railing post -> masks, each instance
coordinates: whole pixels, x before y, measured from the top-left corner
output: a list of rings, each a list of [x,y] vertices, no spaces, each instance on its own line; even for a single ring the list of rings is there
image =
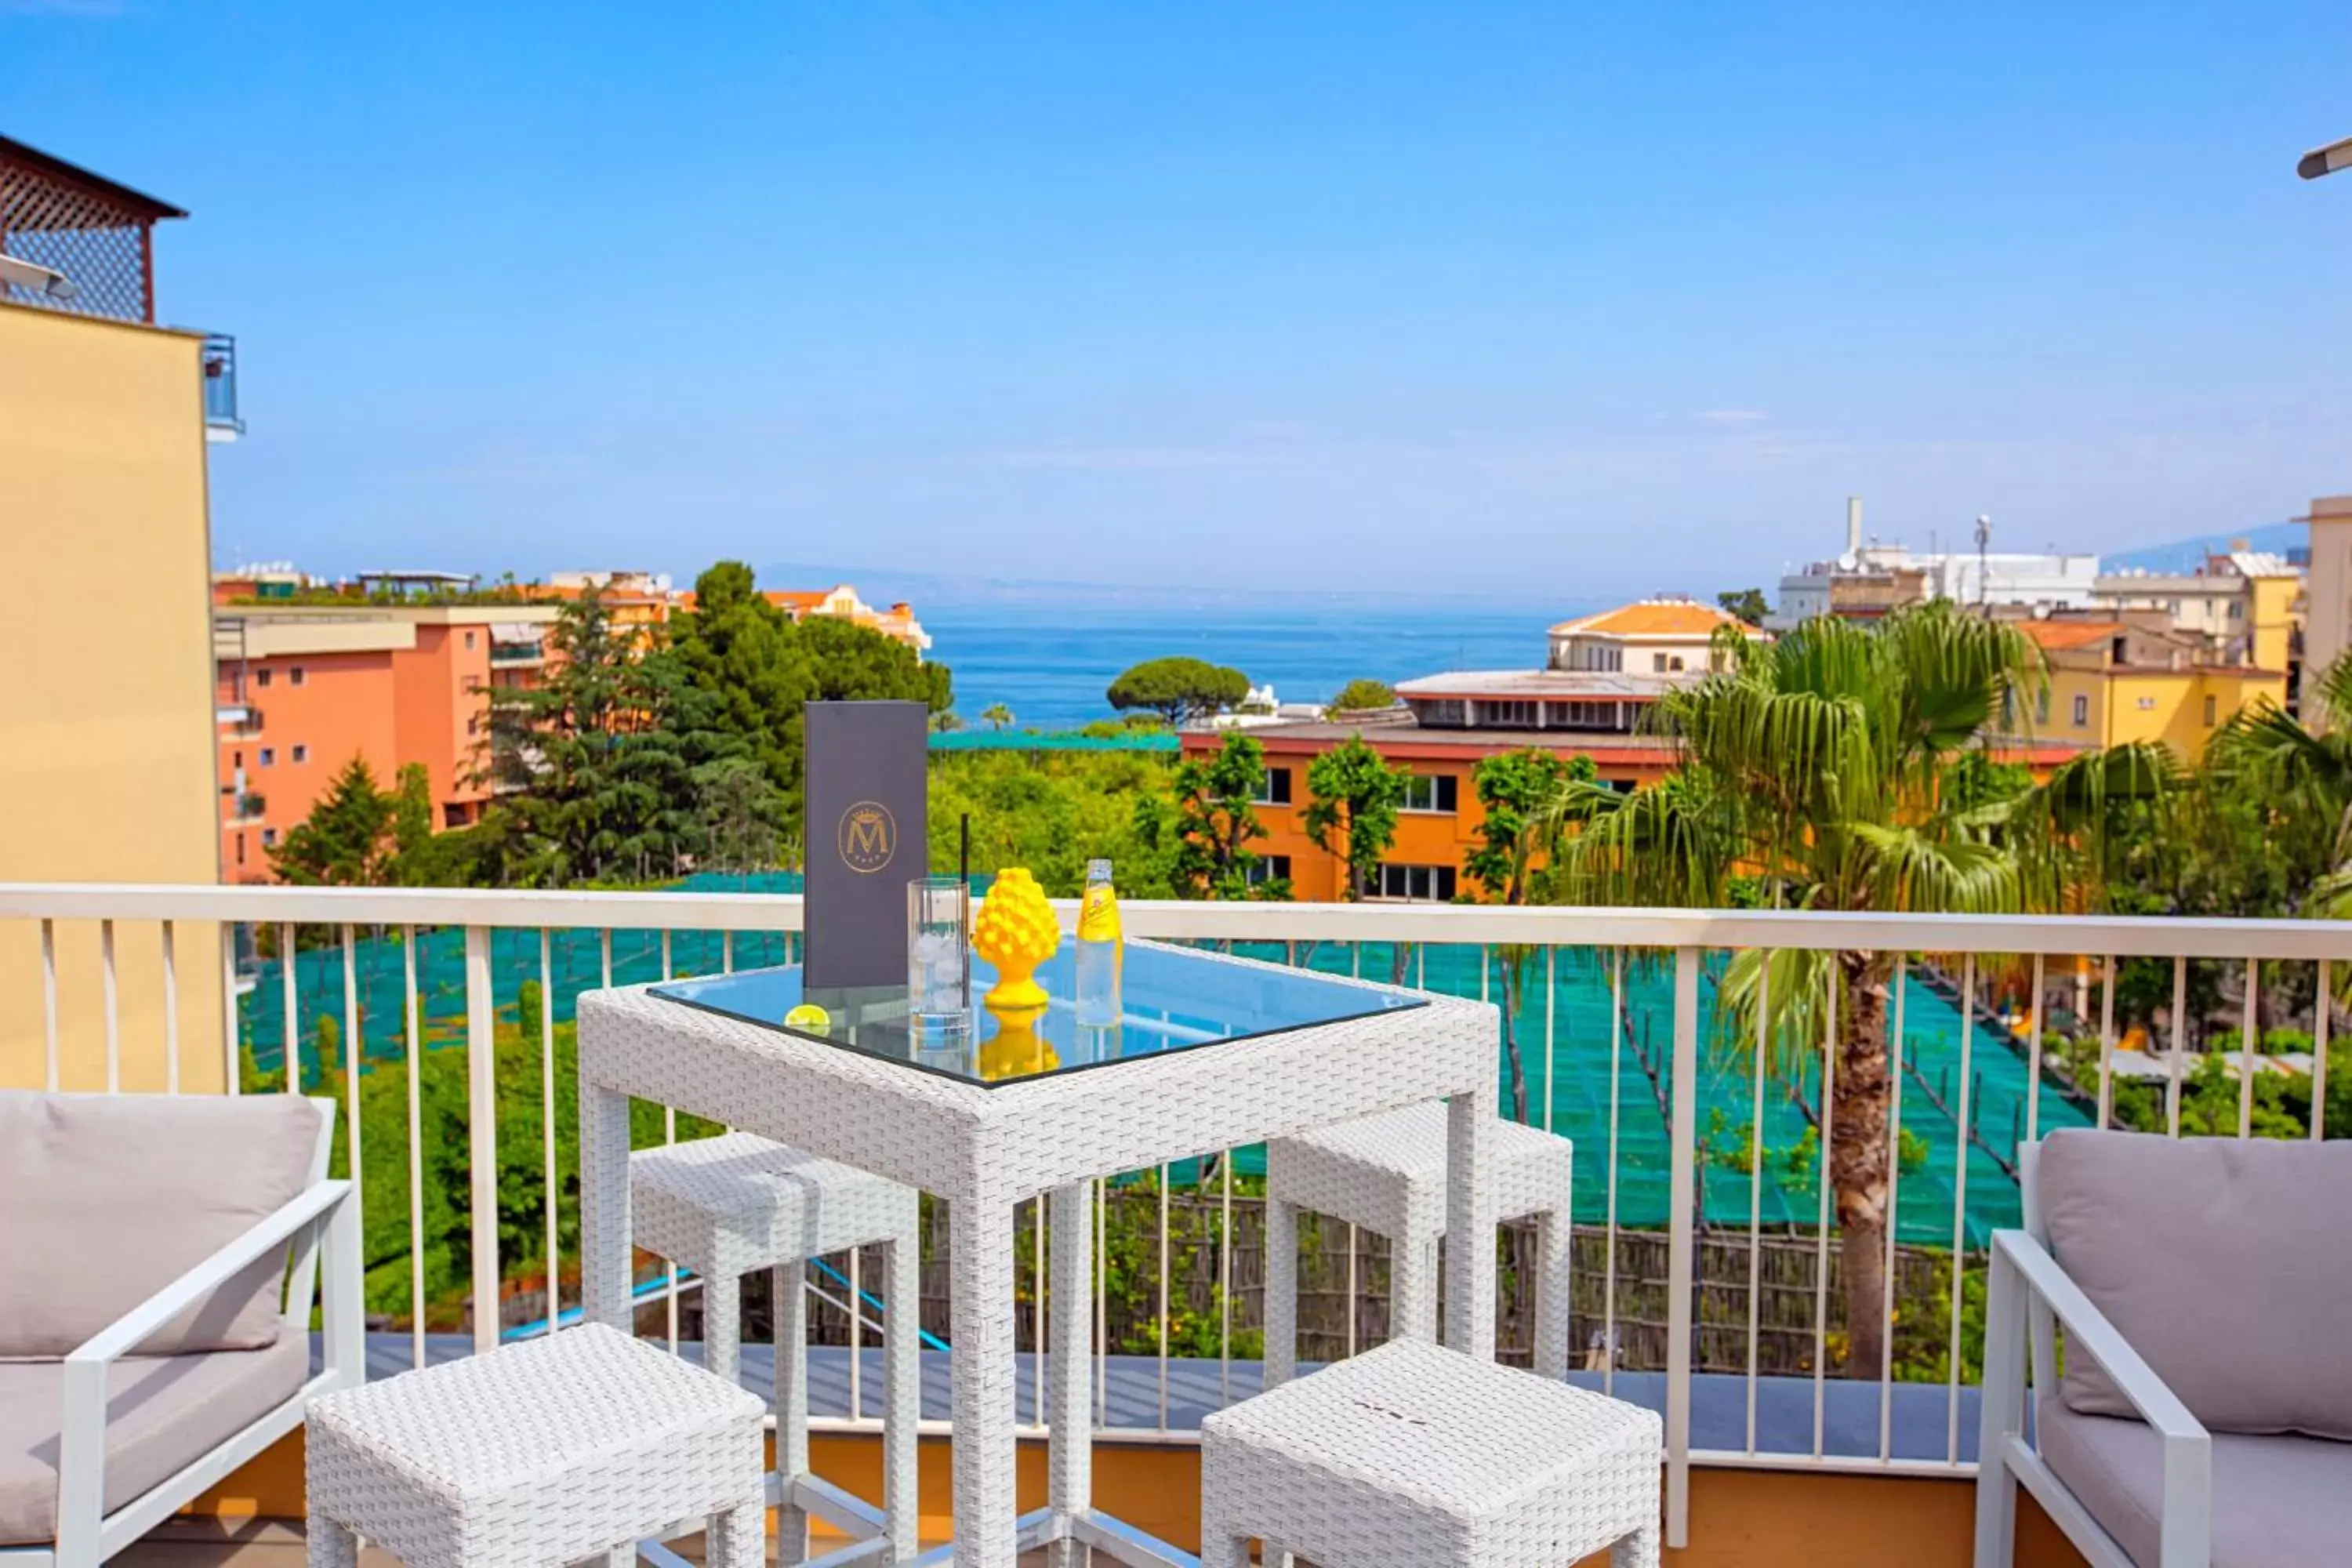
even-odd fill
[[[470,925],[465,930],[472,1275],[472,1331],[477,1353],[495,1349],[499,1342],[500,1311],[497,1177],[495,1022],[490,961],[490,930]]]
[[[1670,1242],[1666,1407],[1665,1544],[1678,1550],[1688,1545],[1688,1494],[1695,1254],[1696,1134],[1698,1068],[1697,1000],[1700,954],[1696,948],[1681,947],[1675,952],[1672,1103],[1670,1135]]]

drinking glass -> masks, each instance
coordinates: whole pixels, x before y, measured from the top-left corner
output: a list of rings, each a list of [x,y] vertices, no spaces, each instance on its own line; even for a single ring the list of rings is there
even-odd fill
[[[908,887],[908,1009],[910,1028],[919,1037],[968,1033],[971,1023],[968,889],[961,878],[928,875],[911,881]]]

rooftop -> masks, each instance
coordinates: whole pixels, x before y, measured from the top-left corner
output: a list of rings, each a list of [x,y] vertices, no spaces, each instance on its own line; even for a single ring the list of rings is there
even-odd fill
[[[1658,596],[1555,625],[1549,629],[1552,637],[1588,636],[1638,639],[1659,638],[1683,640],[1710,637],[1718,627],[1727,626],[1738,626],[1745,636],[1759,637],[1764,634],[1723,610],[1684,596]]]
[[[1523,669],[1444,672],[1399,682],[1393,689],[1403,700],[1452,698],[1648,700],[1689,683],[1689,676],[1607,671]]]

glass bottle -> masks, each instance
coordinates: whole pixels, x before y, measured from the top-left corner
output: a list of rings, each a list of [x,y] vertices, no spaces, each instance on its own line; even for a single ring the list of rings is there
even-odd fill
[[[1118,1025],[1122,1014],[1120,982],[1122,937],[1112,877],[1112,863],[1108,859],[1095,859],[1088,862],[1087,884],[1082,898],[1076,933],[1075,1012],[1079,1025],[1098,1027]]]

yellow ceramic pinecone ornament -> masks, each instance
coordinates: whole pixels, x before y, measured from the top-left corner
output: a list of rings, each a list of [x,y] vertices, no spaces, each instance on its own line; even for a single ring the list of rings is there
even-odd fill
[[[1048,1003],[1047,994],[1034,980],[1034,971],[1058,950],[1062,935],[1055,915],[1033,875],[1026,868],[1013,868],[1001,871],[974,918],[973,949],[997,969],[1000,977],[984,1000],[991,1009],[1044,1008]]]

